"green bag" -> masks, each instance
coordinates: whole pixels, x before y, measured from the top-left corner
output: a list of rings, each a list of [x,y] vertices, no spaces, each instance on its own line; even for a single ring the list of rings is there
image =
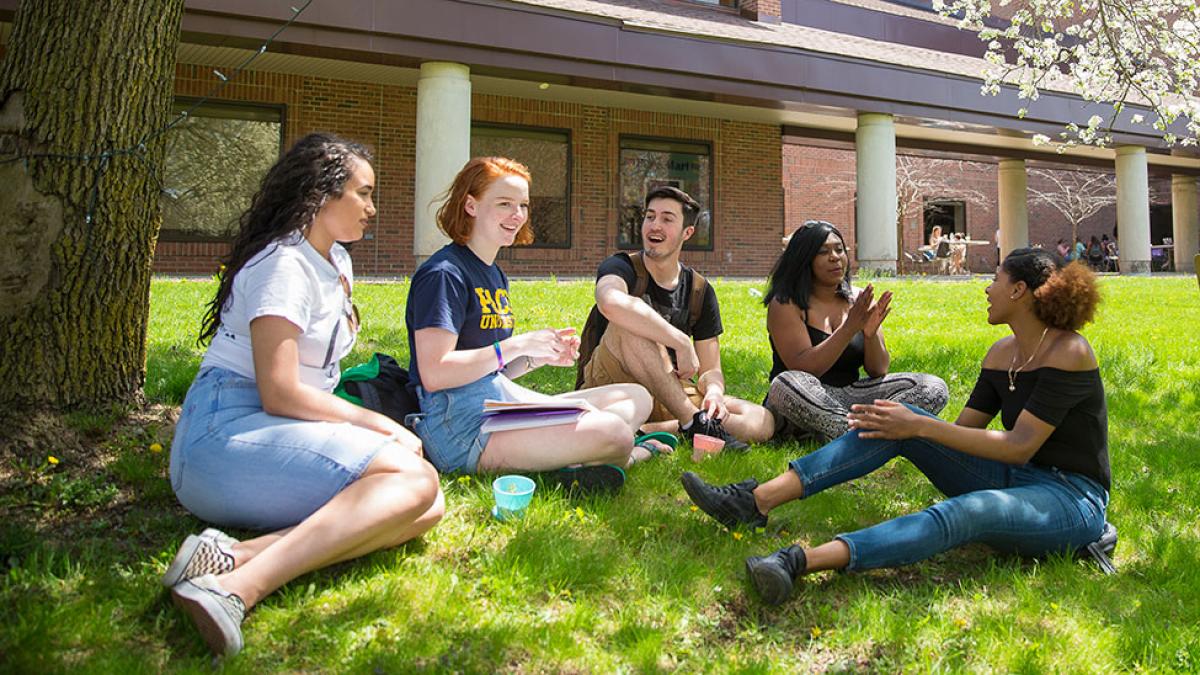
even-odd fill
[[[352,403],[381,413],[404,425],[407,415],[420,412],[419,402],[409,385],[410,381],[408,371],[399,365],[392,356],[377,353],[367,362],[344,370],[334,394]]]

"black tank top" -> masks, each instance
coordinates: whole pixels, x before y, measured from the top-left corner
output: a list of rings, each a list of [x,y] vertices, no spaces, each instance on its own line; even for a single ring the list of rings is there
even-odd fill
[[[865,341],[863,333],[859,331],[853,337],[836,361],[831,366],[819,379],[825,386],[844,387],[860,380],[860,370],[865,362]],[[780,357],[773,340],[769,337],[772,354],[772,369],[769,380],[773,380],[776,376],[788,369]],[[824,332],[807,324],[807,312],[804,312],[805,324],[812,346],[816,347],[829,338],[830,334]]]

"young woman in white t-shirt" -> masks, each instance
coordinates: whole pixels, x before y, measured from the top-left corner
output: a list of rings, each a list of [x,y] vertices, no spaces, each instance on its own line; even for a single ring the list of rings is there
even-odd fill
[[[386,416],[346,402],[331,393],[339,378],[338,361],[351,350],[358,328],[358,314],[351,300],[353,277],[349,255],[338,242],[359,240],[376,212],[372,199],[375,177],[365,147],[327,134],[312,134],[298,141],[269,171],[242,222],[202,328],[201,339],[212,341],[183,405],[171,451],[170,482],[181,503],[197,517],[217,525],[267,531],[266,535],[239,542],[212,528],[187,538],[163,577],[176,602],[187,612],[215,653],[229,655],[242,648],[241,624],[246,611],[279,586],[306,572],[407,541],[429,530],[443,515],[444,505],[436,470],[423,459],[420,440]]]

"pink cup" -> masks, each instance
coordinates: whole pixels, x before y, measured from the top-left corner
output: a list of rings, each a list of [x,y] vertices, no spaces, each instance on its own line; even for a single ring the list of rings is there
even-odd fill
[[[708,456],[717,454],[725,447],[725,440],[702,434],[696,434],[693,438],[693,451],[692,458],[694,462],[700,462]]]

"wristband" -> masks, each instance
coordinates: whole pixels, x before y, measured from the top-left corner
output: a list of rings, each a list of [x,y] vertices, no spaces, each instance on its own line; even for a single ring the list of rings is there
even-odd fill
[[[499,341],[495,341],[493,344],[494,350],[497,358],[498,364],[497,372],[502,371],[505,367],[505,363]]]

